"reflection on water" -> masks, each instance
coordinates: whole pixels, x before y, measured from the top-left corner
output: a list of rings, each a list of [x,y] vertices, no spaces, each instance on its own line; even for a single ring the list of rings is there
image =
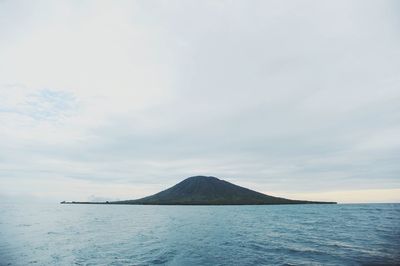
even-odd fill
[[[125,265],[146,265],[159,264],[182,265],[253,265],[272,264],[303,265],[317,264],[330,265],[385,264],[400,264],[400,204],[324,205],[237,206],[147,206],[105,205],[30,205],[1,203],[0,208],[0,265]]]

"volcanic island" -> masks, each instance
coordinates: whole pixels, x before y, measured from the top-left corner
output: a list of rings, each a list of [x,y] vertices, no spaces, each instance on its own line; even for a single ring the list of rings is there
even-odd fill
[[[62,201],[61,204],[107,204],[130,205],[267,205],[290,204],[336,204],[336,202],[308,201],[306,200],[295,200],[272,196],[251,190],[211,176],[192,176],[169,188],[153,195],[138,199],[117,201],[94,202]]]

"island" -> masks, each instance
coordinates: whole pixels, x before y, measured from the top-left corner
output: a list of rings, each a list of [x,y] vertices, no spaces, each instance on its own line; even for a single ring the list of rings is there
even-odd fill
[[[306,200],[294,200],[278,197],[268,195],[245,188],[211,176],[194,176],[188,178],[173,186],[156,194],[142,198],[133,200],[94,202],[62,201],[61,204],[109,204],[132,205],[265,205],[288,204],[336,204],[336,202],[308,201]]]

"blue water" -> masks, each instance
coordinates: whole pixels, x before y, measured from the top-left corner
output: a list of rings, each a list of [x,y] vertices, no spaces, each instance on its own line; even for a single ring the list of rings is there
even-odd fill
[[[154,206],[76,205],[44,204],[32,205],[0,203],[0,265],[151,265],[156,264],[179,265],[377,265],[393,265],[400,264],[400,204],[323,205],[240,206]]]

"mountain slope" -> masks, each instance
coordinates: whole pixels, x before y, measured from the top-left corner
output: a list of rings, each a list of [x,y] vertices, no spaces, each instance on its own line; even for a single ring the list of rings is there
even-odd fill
[[[250,205],[273,204],[298,204],[335,203],[333,202],[317,202],[297,200],[291,200],[267,195],[242,187],[233,184],[215,177],[205,176],[194,176],[186,179],[172,187],[151,196],[135,200],[131,200],[111,202],[108,204],[138,204],[161,205]]]

